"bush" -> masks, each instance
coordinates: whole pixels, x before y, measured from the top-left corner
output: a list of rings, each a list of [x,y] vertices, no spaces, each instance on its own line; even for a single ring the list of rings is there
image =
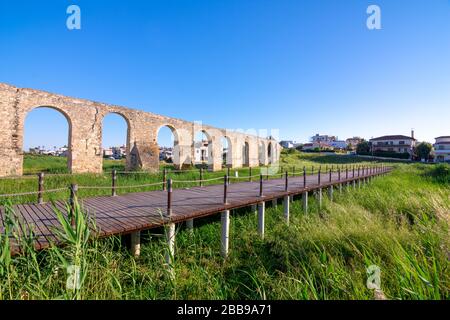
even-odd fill
[[[442,183],[449,184],[450,182],[450,165],[448,164],[440,164],[433,166],[433,167],[427,174],[432,177],[435,181]]]
[[[372,153],[370,152],[358,152],[358,155],[368,155],[372,156],[392,158],[405,159],[409,159],[410,157],[409,153],[399,153],[387,151],[376,151]]]

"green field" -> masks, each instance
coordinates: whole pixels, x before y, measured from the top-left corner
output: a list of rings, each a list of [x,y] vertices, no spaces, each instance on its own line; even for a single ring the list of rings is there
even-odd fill
[[[336,192],[333,203],[325,199],[320,213],[314,198],[310,196],[310,213],[304,214],[299,200],[295,199],[291,207],[291,222],[287,228],[283,218],[282,206],[268,206],[266,213],[266,237],[262,241],[257,234],[257,218],[247,207],[231,213],[230,255],[225,262],[220,255],[220,215],[195,221],[194,233],[190,234],[181,224],[177,226],[175,258],[173,266],[175,275],[172,279],[164,263],[165,246],[163,228],[144,233],[140,258],[134,259],[129,253],[126,246],[127,238],[113,237],[107,239],[84,241],[90,236],[80,213],[76,231],[67,230],[61,237],[65,240],[66,246],[37,253],[30,249],[26,238],[21,238],[25,254],[9,259],[7,253],[7,237],[0,237],[0,299],[268,299],[374,299],[374,292],[366,287],[367,268],[373,264],[381,269],[381,288],[387,299],[450,299],[449,245],[450,177],[449,165],[393,164],[395,170],[386,176],[377,178],[362,188],[345,190],[341,196]],[[355,157],[292,153],[284,153],[281,162],[286,168],[323,165],[364,164]],[[82,284],[80,290],[66,290],[67,273],[65,268],[70,264],[80,265]],[[108,175],[81,175],[76,177],[61,177],[63,184],[75,178],[79,184],[109,183]],[[137,183],[159,179],[159,176],[135,174],[121,178],[122,183]],[[178,177],[187,179],[195,173],[181,173]],[[6,179],[12,190],[19,190],[11,180]],[[249,174],[242,169],[240,175]]]

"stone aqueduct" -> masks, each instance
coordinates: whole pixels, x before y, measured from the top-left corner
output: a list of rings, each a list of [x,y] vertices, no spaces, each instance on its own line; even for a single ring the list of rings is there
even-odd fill
[[[194,146],[195,132],[203,131],[209,140],[208,153],[208,166],[210,170],[216,171],[222,169],[222,137],[227,138],[229,151],[227,156],[226,163],[229,167],[236,168],[246,166],[251,167],[276,163],[279,159],[281,147],[275,140],[239,132],[226,130],[142,111],[54,94],[38,90],[20,88],[0,83],[0,176],[22,175],[24,127],[26,116],[31,110],[41,107],[48,107],[56,110],[63,114],[67,120],[69,128],[69,147],[68,166],[71,173],[98,173],[102,172],[103,159],[102,154],[102,128],[103,118],[110,113],[121,115],[127,123],[127,169],[132,170],[138,168],[145,170],[157,170],[159,162],[159,147],[157,143],[158,132],[161,127],[166,126],[170,128],[174,136],[174,163],[177,168],[192,164],[194,160]]]

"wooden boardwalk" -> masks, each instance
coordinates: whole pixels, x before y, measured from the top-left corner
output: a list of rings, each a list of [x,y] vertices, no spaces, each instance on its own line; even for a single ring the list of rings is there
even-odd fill
[[[154,191],[133,193],[117,196],[102,196],[84,199],[80,200],[81,207],[95,220],[99,237],[131,233],[138,231],[159,227],[169,222],[177,223],[219,213],[223,211],[252,205],[286,196],[296,195],[315,190],[341,184],[345,184],[385,173],[390,168],[385,168],[353,175],[349,171],[347,179],[344,171],[340,176],[340,181],[338,172],[331,173],[331,181],[329,172],[321,174],[320,182],[317,174],[302,176],[288,177],[286,191],[286,178],[263,180],[263,197],[260,197],[260,180],[230,183],[227,187],[227,204],[224,204],[224,184],[211,185],[202,187],[194,187],[182,189],[173,189],[171,204],[172,212],[169,218],[166,214],[167,210],[168,195],[167,191]],[[47,248],[53,243],[59,243],[53,231],[55,227],[60,227],[53,206],[66,213],[66,202],[58,201],[54,203],[14,205],[13,209],[16,214],[25,224],[29,228],[33,228],[36,237],[35,246],[37,250]],[[0,232],[4,233],[4,225],[5,209],[0,207]]]

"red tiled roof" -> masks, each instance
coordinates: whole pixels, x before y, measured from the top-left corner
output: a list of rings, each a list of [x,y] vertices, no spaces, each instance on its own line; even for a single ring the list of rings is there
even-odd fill
[[[404,139],[408,139],[417,140],[413,138],[408,136],[400,135],[386,135],[388,136],[375,137],[377,138],[370,139],[370,141],[385,140],[393,140]]]

